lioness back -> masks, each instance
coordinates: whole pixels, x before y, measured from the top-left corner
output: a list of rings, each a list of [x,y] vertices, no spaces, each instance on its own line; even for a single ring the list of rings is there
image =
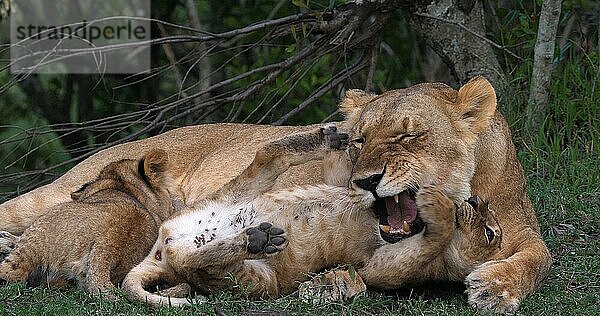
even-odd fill
[[[20,234],[42,214],[51,207],[70,200],[70,194],[92,179],[108,164],[123,159],[140,159],[143,154],[153,148],[161,148],[170,154],[174,182],[185,203],[191,205],[209,195],[240,173],[251,161],[256,151],[264,143],[294,132],[309,130],[316,126],[283,126],[232,124],[208,124],[180,128],[149,138],[118,145],[105,149],[78,164],[62,176],[53,182],[0,204],[0,230],[8,231],[14,234]],[[296,184],[314,183],[321,181],[321,166],[319,162],[310,162],[302,166],[292,168],[278,179],[276,187],[284,187],[291,183]]]

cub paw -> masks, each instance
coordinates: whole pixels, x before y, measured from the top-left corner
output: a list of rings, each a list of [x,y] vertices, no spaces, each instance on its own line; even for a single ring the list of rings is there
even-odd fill
[[[508,263],[501,261],[492,261],[484,264],[468,275],[465,280],[466,289],[465,292],[468,296],[468,303],[481,310],[510,315],[514,314],[519,306],[521,298],[519,294],[519,285],[518,274]]]
[[[287,244],[287,239],[284,230],[269,223],[264,222],[259,225],[246,230],[246,235],[248,236],[247,243],[247,251],[253,254],[259,254],[264,253],[269,255],[277,253],[283,250]]]
[[[358,295],[366,292],[366,286],[359,274],[352,267],[347,270],[341,269],[332,270],[320,275],[315,276],[312,280],[306,281],[300,284],[298,291],[299,298],[308,303],[317,304],[336,302],[344,302]]]
[[[336,150],[345,150],[348,148],[349,140],[349,135],[346,133],[337,133],[337,127],[333,125],[330,125],[320,129],[323,135],[324,135],[326,146],[331,149]]]
[[[417,193],[416,202],[420,215],[426,223],[430,224],[435,223],[440,223],[440,221],[454,221],[454,215],[456,207],[453,201],[442,191],[432,186],[425,186]]]
[[[0,263],[0,280],[5,281],[11,283],[15,282],[26,281],[30,272],[28,269],[24,269],[19,263],[12,260],[10,256]]]
[[[18,240],[18,237],[11,234],[11,233],[4,231],[0,231],[0,261],[1,261],[16,248],[16,244]]]

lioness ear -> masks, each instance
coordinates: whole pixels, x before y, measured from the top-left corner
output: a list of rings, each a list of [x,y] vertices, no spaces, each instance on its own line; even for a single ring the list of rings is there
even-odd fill
[[[150,181],[157,182],[161,181],[164,177],[165,173],[169,168],[169,163],[168,154],[163,150],[158,149],[154,149],[147,153],[140,161],[138,168],[141,175],[149,179]]]
[[[455,105],[453,111],[458,114],[461,120],[466,123],[467,127],[472,133],[477,134],[485,130],[488,126],[495,113],[497,104],[495,91],[490,82],[481,75],[472,79],[459,89]]]
[[[349,123],[348,127],[349,126],[353,126],[355,122],[359,119],[363,109],[362,106],[370,101],[378,95],[368,93],[362,90],[358,89],[352,89],[347,91],[346,92],[345,97],[340,104],[340,110],[344,113],[345,117],[345,121]]]

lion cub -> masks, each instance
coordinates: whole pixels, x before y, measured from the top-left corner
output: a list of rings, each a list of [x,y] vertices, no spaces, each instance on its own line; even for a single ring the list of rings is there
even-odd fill
[[[479,265],[493,259],[501,250],[502,230],[496,218],[494,213],[489,207],[488,202],[484,201],[477,196],[472,196],[458,207],[456,211],[456,226],[454,236],[444,257],[447,265],[453,267],[450,278],[461,281]]]
[[[334,227],[347,224],[361,230],[359,223],[371,218],[376,228],[374,217],[365,212],[360,212],[353,216],[345,215],[344,209],[351,209],[352,202],[345,188],[322,185],[308,185],[280,191],[270,191],[277,177],[292,166],[316,159],[322,159],[325,154],[333,150],[343,150],[347,148],[348,134],[338,133],[334,125],[301,133],[293,134],[267,144],[258,150],[252,163],[239,175],[194,208],[184,210],[165,221],[160,227],[156,243],[146,258],[127,275],[123,282],[123,289],[129,299],[157,305],[186,305],[192,303],[185,293],[178,293],[169,297],[163,293],[154,293],[147,291],[158,284],[174,285],[187,282],[202,293],[225,289],[234,289],[239,284],[248,285],[251,297],[274,297],[289,293],[298,286],[298,282],[307,278],[307,274],[328,266],[327,262],[341,258],[328,253],[337,251],[334,245],[326,245],[327,241],[342,243],[364,243],[362,239],[346,241],[342,234],[337,238],[335,230],[330,230],[328,238],[314,238],[321,227]],[[310,249],[320,242],[324,256],[317,255]],[[356,246],[342,247],[355,254]],[[349,220],[341,223],[342,217]]]
[[[160,224],[174,212],[171,196],[171,180],[166,152],[159,150],[152,150],[140,160],[123,160],[111,163],[102,170],[97,178],[72,194],[73,201],[61,204],[53,208],[42,216],[19,237],[12,236],[7,233],[0,234],[5,242],[13,241],[9,248],[15,248],[0,264],[0,279],[12,282],[27,281],[28,285],[35,285],[40,282],[52,283],[74,282],[81,288],[92,294],[101,294],[113,299],[114,284],[120,283],[131,268],[141,261],[152,247]]]

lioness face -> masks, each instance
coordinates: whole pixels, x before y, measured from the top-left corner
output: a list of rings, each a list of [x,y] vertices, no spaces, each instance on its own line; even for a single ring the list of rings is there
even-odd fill
[[[477,134],[487,127],[496,107],[495,93],[490,84],[484,78],[475,78],[465,85],[458,92],[443,84],[421,84],[406,89],[391,91],[379,96],[364,94],[353,89],[342,104],[342,109],[347,115],[347,123],[352,136],[351,151],[354,166],[351,178],[352,182],[351,189],[358,195],[367,191],[373,193],[365,195],[379,217],[382,238],[391,243],[423,231],[424,225],[419,217],[415,199],[416,192],[425,185],[436,185],[458,204],[470,196],[470,183],[475,167],[474,154]]]

